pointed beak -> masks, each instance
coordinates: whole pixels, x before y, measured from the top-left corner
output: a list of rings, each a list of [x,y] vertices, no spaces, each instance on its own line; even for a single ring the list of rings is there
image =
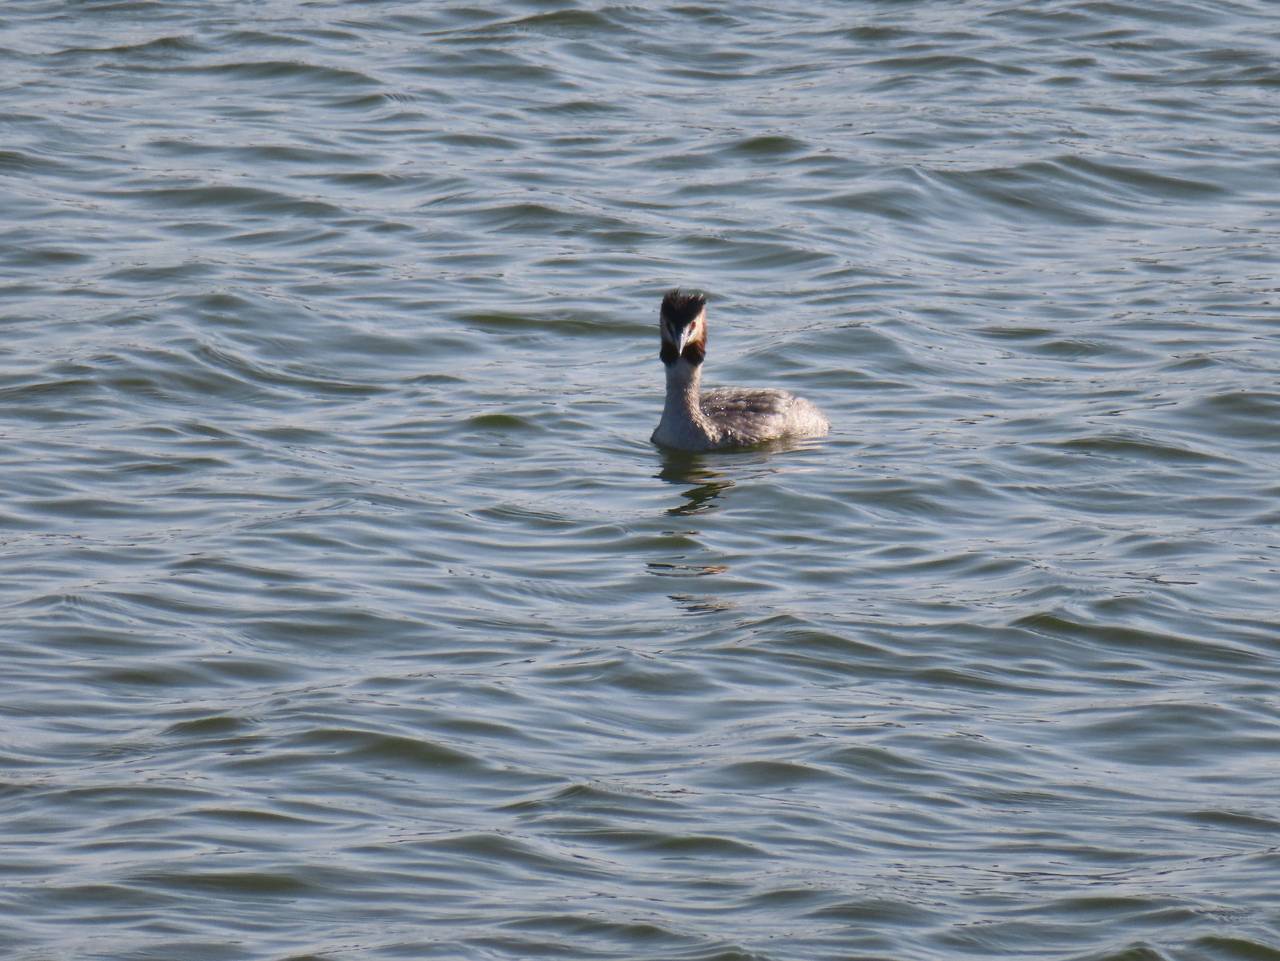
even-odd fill
[[[691,338],[694,328],[694,324],[690,323],[683,327],[680,332],[677,348],[677,356],[683,355],[684,350]]]

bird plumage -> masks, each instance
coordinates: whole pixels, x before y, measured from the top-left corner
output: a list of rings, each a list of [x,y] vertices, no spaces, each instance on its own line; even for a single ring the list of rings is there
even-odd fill
[[[702,451],[751,446],[784,438],[822,437],[830,430],[828,420],[811,402],[779,389],[720,388],[701,392],[701,373],[706,351],[706,296],[677,289],[666,293],[660,311],[661,358],[666,369],[666,397],[660,422],[651,439],[661,446],[692,451]]]

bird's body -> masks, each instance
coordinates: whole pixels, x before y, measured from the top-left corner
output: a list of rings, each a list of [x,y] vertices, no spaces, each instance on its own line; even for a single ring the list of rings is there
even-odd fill
[[[702,393],[700,383],[706,345],[706,313],[704,296],[674,290],[664,297],[660,315],[661,355],[666,371],[666,396],[661,420],[651,439],[659,445],[691,452],[746,447],[784,438],[822,437],[829,431],[828,420],[812,403],[780,389],[719,388]]]

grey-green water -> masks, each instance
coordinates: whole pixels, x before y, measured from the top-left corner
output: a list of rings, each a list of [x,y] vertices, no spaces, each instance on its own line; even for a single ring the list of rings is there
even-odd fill
[[[8,0],[0,9],[0,944],[7,959],[328,959],[1081,959],[1121,961],[1280,959],[1280,108],[1280,12],[1270,0],[662,3],[83,2]],[[676,283],[712,294],[709,383],[785,386],[818,402],[835,424],[829,439],[790,450],[670,457],[647,444],[661,405],[655,306]]]

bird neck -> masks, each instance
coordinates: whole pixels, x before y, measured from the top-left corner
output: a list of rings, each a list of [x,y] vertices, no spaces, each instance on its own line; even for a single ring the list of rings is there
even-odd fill
[[[701,364],[692,364],[682,356],[673,363],[666,366],[666,393],[662,418],[669,423],[680,422],[702,426],[705,420],[700,407],[700,398]]]

